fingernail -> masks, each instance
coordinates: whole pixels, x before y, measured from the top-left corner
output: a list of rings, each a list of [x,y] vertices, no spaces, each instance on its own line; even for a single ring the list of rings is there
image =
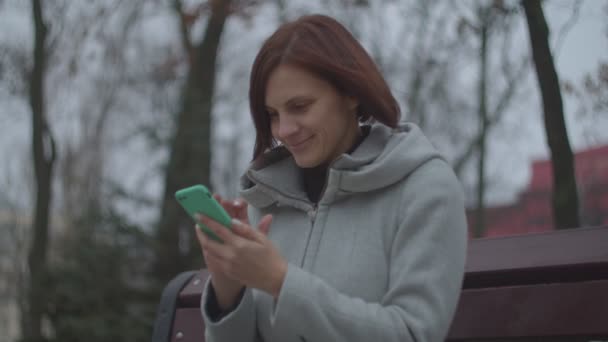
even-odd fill
[[[242,226],[242,222],[239,220],[235,218],[234,217],[231,221],[232,224],[236,226]]]

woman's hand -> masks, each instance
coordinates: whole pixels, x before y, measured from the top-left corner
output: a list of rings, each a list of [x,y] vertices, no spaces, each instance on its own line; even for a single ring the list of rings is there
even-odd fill
[[[267,237],[272,219],[272,215],[266,215],[261,220],[257,231],[247,223],[233,219],[232,230],[227,229],[220,224],[207,217],[201,216],[200,221],[212,230],[224,243],[221,243],[203,236],[201,244],[209,267],[213,267],[216,272],[250,287],[262,290],[277,298],[280,292],[287,270],[287,263],[277,249]]]
[[[211,282],[215,292],[220,310],[226,310],[233,307],[240,293],[244,286],[241,282],[230,278],[219,269],[216,264],[207,254],[203,247],[203,252],[209,273],[211,274]],[[214,194],[213,196],[222,206],[232,218],[236,218],[248,223],[247,208],[246,201],[239,199],[232,201],[223,200],[220,195]],[[204,241],[209,238],[195,225],[195,232],[202,248]]]
[[[210,239],[195,225],[196,234],[200,244],[203,249],[203,255],[209,272],[211,276],[211,283],[215,292],[219,308],[223,311],[227,310],[233,306],[237,300],[240,293],[244,286],[241,282],[232,279],[226,275],[217,267],[215,262],[209,258],[203,247],[204,241]]]

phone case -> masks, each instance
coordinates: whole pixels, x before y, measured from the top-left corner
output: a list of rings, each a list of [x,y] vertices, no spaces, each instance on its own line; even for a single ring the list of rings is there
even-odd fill
[[[195,215],[198,213],[202,214],[216,221],[230,229],[231,223],[231,218],[221,205],[212,197],[212,195],[206,187],[202,185],[196,185],[177,191],[175,194],[176,199],[192,218],[196,223],[199,228],[211,238],[217,241],[222,241],[209,228],[196,220]]]

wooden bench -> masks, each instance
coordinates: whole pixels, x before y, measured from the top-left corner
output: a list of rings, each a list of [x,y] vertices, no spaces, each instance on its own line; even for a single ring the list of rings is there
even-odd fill
[[[484,238],[470,241],[463,289],[457,311],[448,336],[449,341],[608,341],[608,227],[584,228],[498,238]],[[200,312],[200,295],[208,275],[205,270],[182,273],[172,280],[163,291],[154,328],[152,342],[178,342],[203,341],[204,327]]]

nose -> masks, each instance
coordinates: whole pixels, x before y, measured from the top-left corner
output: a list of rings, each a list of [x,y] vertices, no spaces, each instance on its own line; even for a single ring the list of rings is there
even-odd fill
[[[290,137],[298,132],[299,126],[295,120],[287,115],[280,115],[280,119],[278,123],[277,137],[280,140],[284,141]]]

